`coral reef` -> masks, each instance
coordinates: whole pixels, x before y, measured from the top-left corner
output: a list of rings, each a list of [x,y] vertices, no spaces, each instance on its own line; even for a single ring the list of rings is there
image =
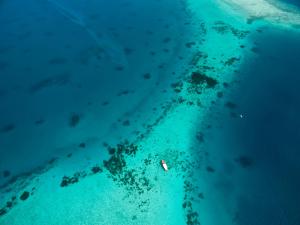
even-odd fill
[[[196,72],[198,71],[191,73],[190,83],[195,86],[201,86],[205,85],[205,87],[210,88],[214,88],[218,83],[218,81],[216,79],[209,77],[206,75],[200,72]]]
[[[24,191],[20,197],[21,200],[24,201],[27,199],[29,199],[27,198],[31,195],[30,194],[28,191]]]
[[[233,35],[239,39],[242,39],[246,37],[249,33],[249,31],[240,30],[222,21],[216,21],[213,26],[212,29],[217,30],[215,31],[221,34],[225,34],[231,32],[232,34]]]

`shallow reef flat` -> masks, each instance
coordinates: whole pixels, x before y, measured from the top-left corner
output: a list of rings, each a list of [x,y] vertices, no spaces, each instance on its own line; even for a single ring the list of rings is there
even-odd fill
[[[266,0],[220,0],[216,2],[219,2],[220,6],[228,10],[234,14],[246,14],[248,23],[251,23],[257,20],[265,20],[270,22],[275,25],[300,27],[300,18],[299,9],[291,5],[286,4],[281,1],[274,0],[270,1]]]

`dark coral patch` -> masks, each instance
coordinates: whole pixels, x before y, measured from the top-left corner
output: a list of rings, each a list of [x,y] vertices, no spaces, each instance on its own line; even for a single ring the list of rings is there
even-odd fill
[[[230,58],[224,62],[224,65],[227,66],[231,66],[232,65],[236,62],[240,60],[241,59],[234,57],[232,57]]]
[[[188,42],[184,45],[188,48],[194,47],[193,46],[197,43],[194,42]]]
[[[134,51],[134,49],[129,48],[125,47],[127,48],[124,48],[124,53],[127,55],[129,55],[133,53]]]
[[[135,155],[137,150],[137,146],[133,144],[129,144],[126,140],[124,143],[120,144],[118,144],[116,148],[108,147],[107,147],[109,152],[112,156],[108,159],[110,160],[104,160],[103,162],[104,166],[112,175],[116,175],[121,173],[126,165],[124,154],[129,155]]]
[[[99,166],[95,166],[91,168],[91,170],[94,174],[103,172],[103,171]]]
[[[196,135],[196,139],[201,143],[205,142],[204,141],[204,134],[202,132],[198,132]]]
[[[13,205],[14,204],[10,201],[9,200],[6,204],[6,205],[7,208],[11,208]]]
[[[257,54],[261,52],[260,51],[258,47],[253,47],[252,46],[251,51]]]
[[[87,145],[83,142],[79,144],[80,149],[81,148],[85,148],[86,146]]]
[[[64,73],[62,74],[46,78],[35,83],[29,88],[29,92],[31,93],[35,93],[44,89],[48,87],[57,86],[62,86],[68,84],[70,81],[70,76],[68,73]]]
[[[36,126],[37,125],[40,125],[44,123],[46,121],[43,119],[39,119],[35,121]]]
[[[225,106],[230,109],[234,109],[238,106],[234,103],[229,101],[225,103]]]
[[[117,71],[123,71],[124,69],[124,67],[120,65],[118,66],[116,66],[115,69]]]
[[[28,198],[30,194],[28,191],[24,191],[20,197],[21,200],[25,201],[27,198],[28,200]]]
[[[79,180],[79,175],[80,175],[79,173],[75,173],[74,176],[70,177],[65,176],[63,177],[60,185],[61,187],[65,187],[71,184],[77,183]]]
[[[207,166],[206,168],[207,172],[214,173],[215,171],[215,169],[210,166]]]
[[[151,74],[149,73],[145,73],[143,76],[144,79],[147,80],[151,78]]]
[[[204,199],[204,194],[202,192],[198,194],[198,198],[203,199]]]
[[[235,160],[241,167],[246,168],[247,168],[253,165],[254,164],[254,160],[251,157],[247,156],[241,156],[235,159]]]
[[[126,121],[123,121],[122,125],[125,126],[130,126],[130,121],[128,120],[124,120]]]
[[[11,173],[9,172],[11,171],[5,170],[3,172],[3,177],[5,177],[5,178],[10,176]]]
[[[12,123],[4,125],[0,130],[0,133],[5,133],[10,132],[15,129],[15,125]]]
[[[69,126],[72,127],[76,127],[80,121],[81,117],[79,114],[75,113],[73,113],[69,119]]]
[[[167,37],[163,39],[163,43],[169,43],[171,40],[171,38],[169,37]]]
[[[6,208],[1,208],[0,211],[0,216],[2,216],[6,214],[7,212]]]
[[[193,72],[191,76],[191,78],[190,82],[195,85],[200,85],[207,84],[205,85],[209,88],[214,88],[218,83],[219,82],[215,79],[207,76],[206,75],[199,72]]]
[[[223,92],[218,92],[217,95],[218,98],[222,98],[223,96]]]
[[[171,86],[176,93],[178,93],[182,91],[183,87],[183,82],[179,81],[178,82],[172,83]]]
[[[105,168],[113,175],[115,175],[122,172],[123,169],[126,165],[126,163],[123,155],[113,155],[108,161],[104,160],[103,163]]]
[[[102,101],[102,106],[105,106],[109,104],[109,102],[108,101],[104,101],[103,103]]]

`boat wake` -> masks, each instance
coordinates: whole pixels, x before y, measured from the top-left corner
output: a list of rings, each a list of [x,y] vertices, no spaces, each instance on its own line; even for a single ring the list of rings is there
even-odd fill
[[[129,65],[122,47],[118,44],[110,37],[106,34],[101,34],[101,36],[97,35],[97,33],[89,26],[87,24],[81,15],[71,9],[64,6],[56,1],[52,0],[46,0],[51,4],[52,4],[59,13],[67,19],[73,23],[83,28],[94,41],[98,47],[109,59],[113,64],[119,65],[125,67]]]

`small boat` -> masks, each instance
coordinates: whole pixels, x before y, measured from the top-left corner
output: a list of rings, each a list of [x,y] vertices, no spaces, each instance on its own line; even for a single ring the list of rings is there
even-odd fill
[[[161,160],[162,167],[163,167],[165,171],[168,171],[168,167],[165,161],[163,160]]]

